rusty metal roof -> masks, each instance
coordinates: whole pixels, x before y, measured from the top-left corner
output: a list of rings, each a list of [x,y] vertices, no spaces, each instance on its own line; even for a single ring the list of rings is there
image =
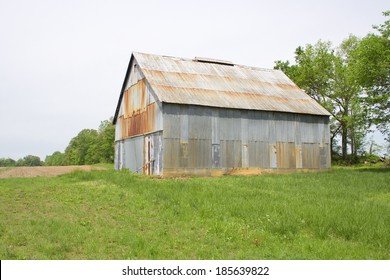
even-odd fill
[[[243,66],[220,60],[200,58],[189,59],[149,54],[134,52],[132,56],[136,61],[149,84],[157,96],[160,102],[228,108],[286,112],[319,115],[331,115],[324,108],[291,81],[282,71]]]

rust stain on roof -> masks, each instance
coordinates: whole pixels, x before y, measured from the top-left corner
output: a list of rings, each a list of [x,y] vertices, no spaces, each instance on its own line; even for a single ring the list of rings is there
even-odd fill
[[[133,53],[133,56],[150,86],[156,94],[160,102],[184,104],[191,104],[204,106],[254,110],[274,111],[320,115],[331,115],[324,108],[291,81],[282,71],[245,66],[234,64],[212,63],[212,60],[205,61],[138,53]]]

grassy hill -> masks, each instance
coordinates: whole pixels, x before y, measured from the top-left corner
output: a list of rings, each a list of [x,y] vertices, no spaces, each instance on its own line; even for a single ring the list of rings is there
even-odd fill
[[[111,170],[79,171],[55,177],[47,177],[0,179],[0,259],[390,259],[390,169],[373,168],[367,169],[337,168],[329,172],[254,176],[230,176],[215,178],[158,179]]]

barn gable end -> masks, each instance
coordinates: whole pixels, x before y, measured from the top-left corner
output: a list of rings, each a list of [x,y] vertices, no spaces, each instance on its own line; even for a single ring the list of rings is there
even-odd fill
[[[134,172],[159,175],[161,168],[161,156],[162,114],[162,104],[158,100],[134,57],[132,57],[125,79],[124,84],[118,104],[114,122],[116,126],[115,131],[115,169],[127,168]]]

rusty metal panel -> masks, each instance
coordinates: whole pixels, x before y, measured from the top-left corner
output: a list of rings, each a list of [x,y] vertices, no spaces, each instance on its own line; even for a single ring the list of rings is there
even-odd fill
[[[302,144],[302,165],[304,169],[319,169],[320,165],[319,146],[318,144],[317,144],[306,143]]]
[[[152,97],[153,93],[148,89],[146,79],[142,79],[127,89],[124,93],[122,101],[120,113],[116,121],[116,140],[129,138],[135,136],[162,130],[163,128],[162,105],[158,102],[150,103],[154,100]]]
[[[296,161],[295,165],[297,169],[302,169],[303,165],[302,164],[302,146],[300,145],[295,145],[295,157]]]
[[[157,104],[158,103],[154,103],[146,106],[145,110],[137,114],[132,115],[131,117],[125,118],[121,121],[122,123],[122,131],[121,133],[123,138],[126,138],[142,134],[153,132],[157,130],[156,122],[156,115],[161,113]]]
[[[186,59],[137,53],[132,53],[141,68],[142,72],[154,90],[160,102],[183,104],[190,104],[215,107],[272,111],[291,112],[318,115],[330,115],[327,111],[301,90],[281,71],[257,68],[238,65],[233,66],[214,63],[204,63],[199,61]]]
[[[295,169],[296,167],[295,145],[294,143],[293,143],[279,142],[276,144],[277,164],[277,168],[282,169]]]

